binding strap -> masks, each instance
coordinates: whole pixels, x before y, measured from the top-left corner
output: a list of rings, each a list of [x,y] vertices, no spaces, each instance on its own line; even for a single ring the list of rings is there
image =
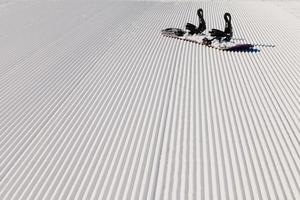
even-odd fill
[[[225,24],[225,28],[224,32],[228,35],[230,35],[230,37],[232,37],[232,33],[233,35],[232,30],[231,17],[230,13],[225,13],[224,16]]]
[[[198,29],[199,33],[201,33],[206,30],[206,23],[203,16],[203,9],[199,8],[201,9],[198,9],[197,14],[199,18],[199,25]]]
[[[219,30],[217,29],[213,29],[210,31],[208,32],[212,35],[210,36],[216,37],[216,39],[221,40],[224,38],[225,41],[230,41],[233,35],[231,21],[231,15],[229,13],[225,13],[224,16],[225,23],[225,27],[224,31]]]
[[[186,29],[189,30],[190,35],[191,34],[199,34],[206,30],[206,25],[203,15],[203,8],[202,10],[201,8],[197,10],[197,14],[199,18],[199,27],[197,27],[193,24],[189,23],[186,24]]]

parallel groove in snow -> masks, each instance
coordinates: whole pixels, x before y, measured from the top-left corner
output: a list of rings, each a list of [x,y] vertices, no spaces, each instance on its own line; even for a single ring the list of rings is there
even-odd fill
[[[9,148],[5,148],[5,146],[3,146],[3,149],[5,149],[7,152],[11,152],[9,151],[10,149]],[[22,141],[16,140],[16,142],[18,142],[19,143],[22,144]],[[40,108],[37,108],[37,111],[39,111],[40,112]],[[31,120],[25,117],[24,119],[26,119],[26,120]],[[40,91],[40,89],[38,89],[36,91]],[[44,105],[45,108],[47,108],[47,106]],[[15,131],[12,131],[12,133],[15,133]],[[15,148],[15,146],[14,145],[10,147],[14,147]],[[91,46],[89,46],[88,48],[91,48]],[[23,144],[23,146],[25,146],[26,147],[26,145]],[[13,162],[13,160],[10,161],[10,162]],[[7,144],[12,145],[10,143]],[[40,118],[43,119],[44,117]],[[30,100],[33,100],[32,98]],[[15,126],[12,126],[12,127],[15,127]],[[23,128],[23,131],[24,131],[24,128]],[[3,154],[3,155],[6,155],[6,154]],[[74,80],[76,80],[75,78]],[[17,115],[19,117],[19,115]],[[16,120],[18,122],[18,120]],[[2,161],[1,163],[3,163]],[[89,51],[86,51],[89,52]],[[47,101],[46,101],[47,104]],[[29,125],[27,124],[27,125]],[[84,51],[83,51],[84,52]],[[83,54],[84,55],[84,54]],[[84,61],[84,60],[83,60]],[[82,61],[81,61],[82,62]],[[72,63],[71,63],[72,64]],[[81,75],[82,76],[82,75]],[[49,95],[49,94],[48,94]],[[35,99],[34,99],[35,100]],[[51,102],[51,101],[50,101]],[[55,104],[54,104],[55,105]],[[46,113],[47,113],[47,112]],[[35,115],[36,115],[36,114]],[[4,129],[5,130],[5,129]],[[32,136],[31,136],[32,137]],[[20,151],[20,150],[19,150]],[[10,168],[10,167],[9,168]]]
[[[95,10],[93,4],[86,6],[82,3],[62,4],[54,2],[49,2],[47,1],[43,3],[40,2],[36,3],[29,2],[16,4],[16,9],[11,9],[13,12],[3,16],[0,22],[1,27],[3,28],[1,33],[4,38],[1,42],[3,48],[0,51],[2,55],[6,57],[6,59],[1,59],[1,65],[6,66],[5,68],[1,68],[1,76],[2,76],[9,72],[17,65],[29,57],[39,52],[40,48],[52,44],[61,37],[80,24],[86,21],[85,13],[89,13],[90,18]],[[38,21],[35,16],[29,14],[32,10],[37,11],[34,15],[40,15]],[[11,25],[16,23],[19,23],[13,26]]]
[[[128,2],[98,3],[93,1],[84,7],[64,16],[65,21],[84,12],[86,19],[64,28],[69,31],[59,35],[60,30],[44,39],[36,40],[28,50],[7,53],[8,57],[1,61],[0,90],[0,199],[227,199],[300,199],[300,110],[299,65],[300,61],[299,18],[270,2]],[[183,27],[186,22],[196,23],[197,17],[194,12],[202,6],[209,30],[213,27],[223,29],[224,23],[222,15],[227,11],[232,12],[235,37],[260,45],[260,52],[253,53],[237,52],[225,52],[170,38],[161,37],[159,30],[169,27]],[[68,1],[54,2],[67,12]],[[36,23],[42,33],[50,28],[46,25]],[[31,2],[32,9],[42,8],[38,6]],[[10,49],[9,39],[2,38]],[[22,23],[20,29],[30,31]],[[262,45],[274,44],[273,49]],[[287,37],[282,37],[281,32],[286,32]],[[273,12],[265,13],[267,7]],[[78,2],[74,7],[84,5]],[[23,11],[28,14],[28,8]]]

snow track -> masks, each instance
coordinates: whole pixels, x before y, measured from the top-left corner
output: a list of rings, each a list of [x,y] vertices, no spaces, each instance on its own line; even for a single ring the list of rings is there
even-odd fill
[[[217,1],[190,2],[94,1],[0,1],[0,199],[198,199],[300,199],[300,38],[299,15],[291,5],[300,5],[294,1]],[[183,27],[186,22],[197,23],[196,9],[202,7],[208,28],[224,28],[223,15],[227,10],[233,17],[234,36],[259,45],[260,52],[226,52],[187,42],[162,37],[159,30],[170,27]],[[264,45],[275,45],[274,49]]]

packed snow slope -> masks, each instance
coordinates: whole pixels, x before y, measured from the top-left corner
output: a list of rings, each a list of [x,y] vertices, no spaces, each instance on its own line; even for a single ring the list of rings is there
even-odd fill
[[[299,1],[220,1],[178,2],[172,1],[14,1],[0,0],[0,200],[21,199],[173,199],[217,200],[266,199],[300,199],[300,32]],[[224,29],[223,13],[231,12],[235,38],[245,39],[240,41],[258,44],[259,52],[225,52],[199,45],[161,36],[159,30],[170,27],[184,27],[186,22],[198,24],[196,13],[197,8],[203,8],[208,30],[212,28]]]

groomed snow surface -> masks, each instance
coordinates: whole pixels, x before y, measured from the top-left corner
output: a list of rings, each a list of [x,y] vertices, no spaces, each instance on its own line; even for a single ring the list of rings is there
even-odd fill
[[[300,1],[210,1],[188,2],[163,1],[16,1],[0,0],[0,200],[19,199],[92,199],[96,200],[111,199],[179,199],[212,200],[276,199],[283,200],[300,199]],[[240,41],[258,44],[260,52],[226,52],[162,36],[159,30],[170,27],[184,27],[186,22],[197,23],[197,8],[203,8],[208,30],[212,28],[224,29],[223,13],[231,12],[235,38],[246,39]],[[265,45],[275,45],[274,49]]]

